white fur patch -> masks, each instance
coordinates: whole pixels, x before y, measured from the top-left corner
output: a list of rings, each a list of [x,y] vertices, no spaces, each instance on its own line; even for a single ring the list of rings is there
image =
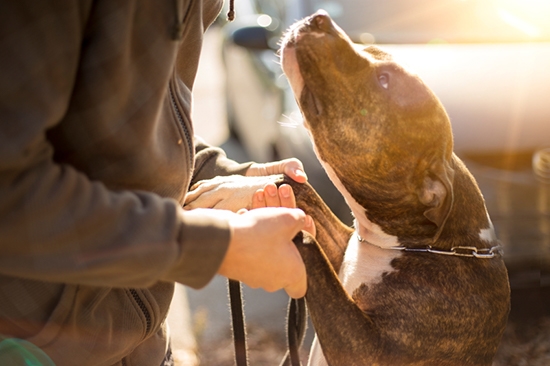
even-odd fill
[[[494,230],[490,229],[481,229],[480,232],[479,236],[481,240],[489,242],[496,240],[496,236]]]
[[[383,273],[392,273],[395,269],[391,266],[391,262],[402,255],[402,251],[383,249],[365,242],[360,242],[355,234],[351,239],[346,250],[339,276],[344,287],[350,295],[362,284],[373,285],[381,282]]]
[[[489,242],[493,242],[497,240],[496,233],[495,235],[494,227],[488,213],[487,212],[487,217],[489,224],[489,228],[483,229],[480,230],[479,236],[481,240]]]
[[[383,274],[395,271],[395,269],[391,266],[391,262],[402,255],[401,251],[385,249],[379,248],[375,246],[358,240],[357,235],[353,235],[350,240],[344,256],[344,260],[340,272],[339,277],[347,293],[351,295],[361,284],[373,285],[381,282]],[[308,366],[328,366],[316,335],[312,346],[309,358]]]

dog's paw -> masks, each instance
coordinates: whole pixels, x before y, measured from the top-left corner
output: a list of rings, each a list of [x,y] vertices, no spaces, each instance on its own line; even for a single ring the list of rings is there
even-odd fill
[[[219,176],[209,180],[200,181],[193,185],[187,194],[185,200],[184,209],[190,210],[198,208],[212,208],[229,210],[235,212],[241,209],[252,209],[252,199],[255,192],[269,184],[276,184],[282,180],[282,175],[262,176],[256,176],[250,177],[238,175],[232,175],[230,176]]]
[[[318,245],[316,240],[314,236],[306,231],[301,231],[293,238],[293,242],[299,250],[299,252],[301,248],[305,246],[316,246]]]

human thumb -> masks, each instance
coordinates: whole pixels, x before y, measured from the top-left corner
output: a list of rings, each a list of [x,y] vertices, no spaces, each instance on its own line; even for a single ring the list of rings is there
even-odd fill
[[[316,236],[316,229],[314,221],[312,217],[308,215],[306,215],[304,226],[302,230],[306,231],[314,237]]]

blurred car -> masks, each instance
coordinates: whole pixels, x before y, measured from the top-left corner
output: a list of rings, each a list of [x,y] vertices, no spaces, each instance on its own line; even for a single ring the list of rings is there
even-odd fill
[[[346,0],[330,1],[308,0],[236,0],[237,19],[224,27],[223,58],[227,73],[226,96],[231,130],[240,140],[253,159],[262,161],[293,156],[300,158],[304,163],[311,182],[335,212],[345,220],[349,220],[349,211],[324,174],[314,155],[309,139],[301,123],[301,116],[278,61],[277,51],[279,38],[291,23],[323,7],[356,43],[374,43],[392,54],[394,58],[419,75],[432,89],[446,107],[453,126],[455,151],[465,162],[478,181],[498,236],[503,244],[513,288],[550,286],[550,24],[550,2],[534,0]]]

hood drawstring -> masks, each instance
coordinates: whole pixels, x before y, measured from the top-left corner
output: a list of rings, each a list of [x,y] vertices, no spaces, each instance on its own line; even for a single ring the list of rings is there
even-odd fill
[[[172,33],[171,35],[172,39],[178,41],[182,39],[184,30],[184,26],[183,12],[181,1],[175,0],[176,14],[176,21],[172,29]],[[229,0],[229,10],[227,14],[227,20],[231,22],[235,19],[235,9],[234,0]]]
[[[227,20],[231,22],[232,21],[235,19],[235,11],[234,0],[230,0],[229,3],[229,10],[227,14]]]

